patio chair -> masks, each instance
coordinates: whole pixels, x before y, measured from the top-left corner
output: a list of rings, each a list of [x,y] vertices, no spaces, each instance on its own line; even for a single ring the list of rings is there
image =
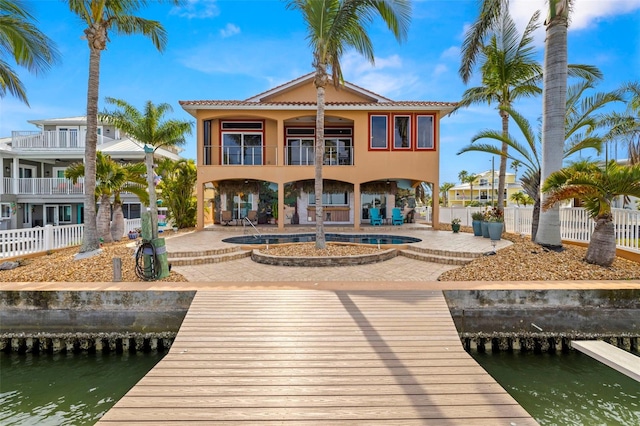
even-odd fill
[[[370,210],[369,208],[370,224],[373,226],[381,226],[383,222],[383,220],[380,214],[380,210],[377,208],[371,208]]]
[[[254,225],[256,225],[258,222],[258,212],[254,210],[250,211],[248,211],[247,215],[244,217],[247,219]]]
[[[223,211],[222,210],[221,215],[220,223],[226,226],[228,226],[233,219],[232,216],[232,212],[230,211]]]
[[[400,208],[393,208],[392,211],[392,225],[402,225],[404,222],[404,218],[402,214],[402,212]]]

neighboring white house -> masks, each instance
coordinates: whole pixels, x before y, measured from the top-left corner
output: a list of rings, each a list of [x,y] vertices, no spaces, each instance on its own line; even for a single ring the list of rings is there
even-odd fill
[[[2,185],[0,185],[0,229],[17,229],[48,225],[78,224],[84,222],[84,183],[81,179],[76,185],[64,177],[65,169],[72,164],[83,161],[86,136],[86,116],[38,120],[29,120],[40,130],[28,131],[13,131],[11,137],[0,138],[0,160],[2,176]],[[98,150],[110,156],[113,160],[123,162],[144,162],[144,145],[121,134],[119,130],[110,125],[98,122]],[[122,195],[124,216],[130,219],[139,218],[142,208],[137,196],[127,193]],[[154,155],[175,160],[181,159],[178,151],[158,149]]]

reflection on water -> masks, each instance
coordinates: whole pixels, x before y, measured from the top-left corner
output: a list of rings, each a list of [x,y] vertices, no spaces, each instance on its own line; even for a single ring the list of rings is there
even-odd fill
[[[161,359],[163,355],[155,352],[148,354],[127,354],[91,355],[87,354],[23,355],[0,353],[0,425],[92,425]]]
[[[576,352],[555,355],[551,354],[513,353],[502,352],[494,354],[473,354],[475,359],[542,425],[640,425],[640,383],[583,354]]]

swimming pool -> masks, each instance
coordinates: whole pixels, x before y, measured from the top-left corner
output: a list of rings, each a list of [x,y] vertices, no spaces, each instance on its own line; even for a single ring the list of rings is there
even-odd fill
[[[405,244],[419,242],[423,240],[417,238],[404,236],[390,235],[364,234],[325,234],[325,238],[327,242],[339,242],[365,244]],[[283,234],[261,235],[247,235],[227,238],[222,240],[224,242],[238,244],[276,244],[306,242],[315,242],[315,233],[306,233],[304,234]]]

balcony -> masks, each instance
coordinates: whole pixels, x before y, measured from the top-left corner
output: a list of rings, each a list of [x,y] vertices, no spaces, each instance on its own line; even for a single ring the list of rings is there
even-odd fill
[[[84,192],[84,180],[81,178],[74,184],[71,180],[63,178],[3,178],[2,190],[4,194],[25,195],[82,195]]]
[[[86,143],[86,133],[77,131],[12,131],[12,148],[16,150],[47,150],[70,151],[83,151]],[[114,140],[114,139],[98,134],[98,145]]]
[[[284,148],[271,145],[263,146],[204,146],[205,165],[238,166],[261,166],[265,165],[290,166],[312,166],[315,162],[314,146],[292,146],[284,147],[285,154],[284,161],[279,153]],[[353,147],[348,146],[326,146],[323,157],[323,164],[329,166],[354,165]]]

